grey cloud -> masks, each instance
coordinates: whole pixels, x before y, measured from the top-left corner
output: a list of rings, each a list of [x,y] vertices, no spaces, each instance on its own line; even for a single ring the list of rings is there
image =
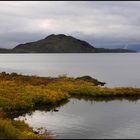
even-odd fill
[[[62,33],[74,36],[87,41],[95,46],[106,44],[123,44],[128,43],[139,42],[140,38],[140,24],[139,26],[140,20],[140,14],[139,16],[140,8],[140,2],[126,1],[104,1],[106,2],[100,1],[67,1],[31,1],[7,2],[1,1],[0,4],[1,8],[0,9],[0,47],[13,47],[18,44],[37,40],[45,37],[50,34],[57,34]]]
[[[51,33],[34,32],[8,32],[10,33],[6,33],[2,35],[3,37],[4,38],[0,38],[0,47],[5,47],[12,48],[19,44],[28,43],[26,42],[31,42],[42,39],[43,38],[44,38],[50,34]]]

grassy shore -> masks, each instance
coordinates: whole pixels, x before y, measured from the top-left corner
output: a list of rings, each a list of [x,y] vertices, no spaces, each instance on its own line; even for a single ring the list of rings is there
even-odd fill
[[[18,113],[23,112],[27,112],[36,108],[37,107],[44,106],[48,108],[52,106],[56,106],[60,105],[62,101],[68,101],[71,97],[78,96],[99,97],[107,98],[108,97],[116,98],[120,97],[124,98],[133,97],[140,98],[140,88],[124,87],[115,88],[111,88],[103,87],[104,83],[97,80],[91,77],[87,76],[80,77],[76,78],[68,77],[64,75],[57,77],[43,77],[31,76],[19,75],[15,73],[11,73],[11,74],[3,72],[1,73],[0,74],[0,138],[28,138],[34,139],[45,138],[45,136],[43,135],[35,134],[31,128],[26,124],[24,122],[16,121],[10,119],[10,115],[16,116]]]

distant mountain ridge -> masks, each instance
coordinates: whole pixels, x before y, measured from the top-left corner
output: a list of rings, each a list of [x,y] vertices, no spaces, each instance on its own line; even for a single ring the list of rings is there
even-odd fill
[[[140,43],[129,43],[131,44],[127,43],[128,44],[121,43],[123,44],[119,43],[121,44],[107,44],[103,45],[102,43],[102,45],[98,45],[99,48],[103,48],[101,47],[113,49],[116,48],[121,48],[126,49],[133,50],[137,52],[140,52]]]
[[[85,41],[77,39],[71,36],[67,36],[63,34],[60,34],[56,35],[52,34],[43,39],[33,42],[31,42],[23,44],[18,45],[12,49],[0,49],[0,52],[3,53],[108,53],[131,52],[136,52],[131,50],[125,49],[114,49],[100,48],[96,48]]]
[[[126,48],[131,50],[132,49],[138,52],[140,52],[140,44],[131,44],[127,46],[128,47]]]

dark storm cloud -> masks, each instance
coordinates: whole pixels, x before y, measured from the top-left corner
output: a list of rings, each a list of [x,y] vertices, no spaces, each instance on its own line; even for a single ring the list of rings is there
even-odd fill
[[[140,10],[140,2],[134,1],[136,2],[130,1],[104,1],[106,2],[101,1],[97,2],[98,1],[67,1],[69,2],[63,1],[31,1],[23,1],[15,2],[17,1],[7,2],[1,1],[0,4],[1,8],[0,9],[0,47],[13,47],[18,44],[33,41],[38,40],[45,37],[50,34],[57,34],[62,33],[76,37],[80,39],[86,40],[95,46],[106,44],[128,43],[139,42],[140,40],[140,14],[139,16]]]

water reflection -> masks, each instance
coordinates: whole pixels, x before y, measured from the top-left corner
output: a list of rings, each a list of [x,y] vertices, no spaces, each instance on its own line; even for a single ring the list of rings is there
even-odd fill
[[[125,97],[115,96],[116,97],[112,96],[108,96],[100,97],[102,96],[98,97],[85,96],[83,95],[84,96],[78,95],[74,96],[73,95],[72,99],[76,99],[75,98],[79,100],[90,101],[91,104],[98,102],[108,102],[118,100],[118,101],[122,101],[126,100],[130,102],[138,102],[136,101],[140,100],[140,97],[138,96],[129,96]]]
[[[60,110],[56,109],[57,108],[63,106],[69,102],[69,100],[63,100],[63,101],[56,103],[58,104],[52,105],[48,105],[36,106],[35,108],[26,110],[15,110],[8,112],[7,111],[7,115],[9,118],[13,118],[12,119],[17,117],[20,116],[24,116],[27,112],[28,110],[28,114],[31,115],[33,111],[34,112],[36,110],[44,111],[57,112]]]
[[[60,139],[67,138],[65,139],[72,138],[83,138],[119,138],[139,138],[140,136],[139,130],[140,126],[140,109],[139,111],[140,104],[140,100],[137,99],[139,98],[131,98],[124,99],[120,98],[116,99],[112,99],[106,98],[107,99],[96,98],[92,99],[87,97],[85,98],[78,96],[80,97],[74,98],[72,98],[69,102],[64,105],[55,108],[55,110],[48,111],[42,110],[43,111],[37,110],[36,110],[30,113],[31,114],[28,113],[18,118],[20,119],[24,119],[28,124],[36,129],[41,127],[45,129],[49,132],[51,132],[52,139],[53,138],[62,138]]]

